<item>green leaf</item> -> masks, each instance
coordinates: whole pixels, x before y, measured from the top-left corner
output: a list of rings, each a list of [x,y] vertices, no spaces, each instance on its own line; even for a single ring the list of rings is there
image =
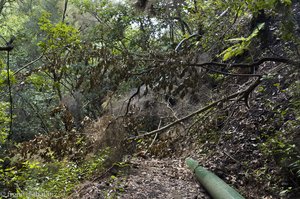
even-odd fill
[[[226,41],[245,41],[247,39],[243,37],[239,37],[241,38],[235,38],[229,39]]]
[[[259,32],[259,31],[263,29],[265,25],[265,23],[260,23],[251,34],[249,37],[248,36],[246,40],[248,41],[257,36]]]
[[[260,23],[255,30],[246,38],[243,37],[237,38],[228,39],[227,41],[236,42],[241,42],[233,45],[234,46],[229,47],[221,53],[220,52],[219,56],[223,56],[223,61],[226,61],[233,57],[243,54],[248,48],[250,44],[252,39],[257,36],[260,30],[264,27],[264,23]]]
[[[289,6],[293,3],[292,2],[291,0],[280,0],[281,2],[282,3],[287,6]]]

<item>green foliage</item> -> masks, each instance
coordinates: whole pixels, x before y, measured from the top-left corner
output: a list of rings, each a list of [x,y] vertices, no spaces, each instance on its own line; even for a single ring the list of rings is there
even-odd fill
[[[2,143],[3,144],[7,137],[8,133],[8,125],[10,121],[10,119],[7,109],[8,111],[9,105],[9,103],[4,102],[0,102],[0,143]]]
[[[44,163],[32,160],[28,160],[22,163],[22,168],[10,167],[5,169],[4,171],[0,170],[0,181],[7,187],[15,188],[17,190],[16,195],[18,199],[29,199],[52,198],[62,198],[70,194],[79,183],[89,179],[94,175],[103,172],[104,169],[103,164],[107,158],[109,153],[109,149],[106,149],[80,163],[76,163],[68,160],[58,161],[48,163]],[[0,162],[5,161],[0,159]]]
[[[262,150],[267,154],[272,155],[279,161],[281,165],[283,165],[287,166],[289,164],[287,164],[296,154],[295,144],[292,144],[291,140],[289,140],[287,136],[282,132],[278,132],[274,135],[270,136],[266,136],[267,138],[266,143],[265,141],[262,145]]]
[[[77,163],[65,161],[50,163],[45,165],[37,169],[38,173],[36,174],[43,173],[43,176],[37,175],[32,176],[30,180],[26,182],[27,184],[23,191],[24,191],[24,196],[31,192],[34,193],[40,193],[37,195],[41,195],[44,193],[51,193],[53,198],[61,198],[71,193],[74,188],[78,184],[83,180],[89,179],[92,175],[103,171],[103,164],[107,156],[107,152],[105,151],[93,157],[82,164],[78,165]],[[42,177],[45,181],[40,182]],[[37,172],[33,170],[35,173]]]
[[[292,171],[295,171],[295,173],[299,179],[300,177],[300,156],[297,157],[298,160],[295,161],[288,166],[290,167]]]
[[[2,70],[0,74],[0,89],[4,89],[2,88],[7,86],[7,72],[6,70]],[[10,83],[12,84],[16,83],[16,79],[14,75],[13,76],[13,71],[10,70],[9,73],[10,79]]]
[[[300,155],[299,150],[300,146],[298,142],[299,136],[297,132],[300,124],[300,111],[299,113],[300,105],[300,85],[299,81],[296,81],[290,85],[289,88],[283,91],[291,96],[291,100],[287,103],[289,108],[279,108],[274,106],[274,103],[270,102],[268,105],[272,110],[276,119],[276,123],[282,123],[280,130],[275,130],[271,127],[268,127],[269,133],[263,135],[261,139],[265,141],[261,145],[261,149],[265,155],[273,158],[283,171],[288,171],[291,177],[295,179],[300,179],[300,163],[299,159]],[[278,82],[272,85],[279,90],[281,86]],[[284,191],[291,191],[290,188]],[[293,115],[293,117],[290,116]]]
[[[252,0],[247,0],[248,6],[249,9],[254,11],[264,9],[270,9],[274,8],[274,7],[278,0],[254,0],[256,1]]]
[[[294,112],[296,117],[296,121],[294,123],[295,127],[299,126],[300,124],[300,81],[296,81],[295,83],[290,86],[289,91],[293,95],[293,99],[291,101],[291,107]],[[295,158],[291,164],[289,166],[296,174],[298,177],[299,179],[300,177],[300,155],[299,148],[300,150],[300,146],[299,144],[296,148],[297,153]]]
[[[10,121],[9,110],[8,112],[9,107],[9,103],[4,101],[0,101],[0,142],[2,145],[5,141],[7,137],[8,133],[8,126]],[[7,80],[7,70],[5,70],[5,65],[1,59],[0,62],[0,93],[2,93],[2,89],[3,90],[8,87]],[[12,71],[10,71],[9,74],[11,82],[11,84],[15,83],[16,81],[15,76],[14,76]]]
[[[1,59],[0,61],[0,91],[4,89],[4,88],[8,86],[7,81],[8,77],[7,79],[7,71],[5,67],[5,65]],[[16,79],[14,75],[13,71],[10,70],[9,72],[10,82],[12,84],[16,83]]]
[[[213,79],[215,82],[219,82],[223,80],[224,80],[224,75],[222,74],[218,74],[212,73],[214,74],[209,74],[209,77]]]
[[[5,188],[10,192],[15,192],[16,187],[19,186],[23,186],[26,179],[28,177],[27,172],[27,168],[25,164],[21,163],[18,167],[16,166],[12,166],[10,165],[11,159],[7,157],[0,160],[1,165],[8,164],[0,170],[0,186]]]
[[[40,28],[45,34],[45,38],[44,40],[39,42],[38,45],[40,47],[44,50],[42,51],[48,51],[53,53],[57,51],[63,51],[61,52],[67,51],[68,47],[72,47],[78,45],[80,41],[79,38],[78,32],[75,28],[71,26],[61,22],[56,24],[52,24],[49,18],[50,18],[51,14],[47,12],[43,12],[38,24],[39,24]]]
[[[265,10],[275,9],[277,5],[282,4],[286,6],[290,6],[292,2],[291,0],[246,0],[247,3],[246,4],[249,10],[255,13],[255,14],[260,10],[266,9]]]
[[[298,81],[300,80],[296,81],[290,86],[288,90],[291,95],[293,95],[293,98],[291,102],[292,108],[295,113],[297,117],[297,121],[298,119],[300,122],[300,81]]]
[[[30,18],[28,16],[22,13],[19,13],[17,16],[14,12],[19,6],[17,2],[18,1],[8,1],[6,0],[2,2],[6,2],[6,6],[4,8],[2,13],[0,13],[0,28],[1,36],[8,38],[12,36],[12,35],[16,35],[23,27],[24,23]]]
[[[246,38],[242,37],[238,38],[230,39],[227,41],[236,42],[240,42],[228,48],[219,55],[222,56],[223,56],[223,61],[225,61],[231,58],[242,54],[249,49],[249,47],[253,38],[254,38],[258,35],[260,30],[264,28],[264,23],[260,24],[259,24],[257,28],[251,33],[251,35]]]
[[[37,73],[33,74],[27,77],[26,82],[27,83],[31,83],[36,89],[37,90],[49,90],[50,88],[51,83],[52,83],[48,78],[41,74],[40,74]]]

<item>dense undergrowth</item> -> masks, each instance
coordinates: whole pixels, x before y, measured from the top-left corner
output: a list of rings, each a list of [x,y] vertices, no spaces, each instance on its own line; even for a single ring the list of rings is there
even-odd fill
[[[86,180],[90,180],[105,171],[105,166],[109,158],[110,152],[109,148],[104,148],[96,152],[92,153],[87,150],[86,142],[81,137],[77,137],[76,148],[64,139],[63,147],[58,143],[47,145],[48,138],[53,143],[53,138],[44,136],[36,139],[39,142],[24,143],[18,147],[15,151],[19,150],[25,153],[11,152],[11,157],[7,157],[1,160],[3,167],[0,173],[1,184],[2,190],[0,195],[4,198],[62,198],[66,197],[73,192],[77,185]],[[62,139],[61,137],[57,139]]]
[[[25,162],[19,162],[20,166],[16,166],[8,168],[1,173],[1,180],[4,186],[10,188],[2,191],[2,197],[7,198],[45,198],[64,198],[74,191],[77,185],[81,183],[84,180],[88,180],[101,173],[104,169],[103,165],[107,158],[108,152],[99,153],[85,159],[85,162],[79,163],[73,162],[68,160],[56,161],[45,163],[34,160],[28,160]]]
[[[299,76],[298,71],[285,71],[291,76],[288,80],[275,76],[268,78],[256,91],[252,96],[252,100],[250,100],[250,107],[246,108],[243,104],[236,104],[226,111],[224,116],[224,111],[217,111],[211,116],[194,129],[193,134],[196,134],[195,139],[199,140],[200,148],[196,148],[200,154],[205,154],[205,159],[204,164],[213,170],[220,176],[228,182],[233,184],[241,190],[247,198],[259,198],[263,197],[286,198],[297,198],[299,191],[299,157],[300,153],[299,148],[299,83],[297,80]]]

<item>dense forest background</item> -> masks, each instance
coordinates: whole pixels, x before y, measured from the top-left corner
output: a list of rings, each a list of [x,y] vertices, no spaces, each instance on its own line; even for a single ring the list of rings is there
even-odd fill
[[[9,195],[15,198],[76,198],[72,193],[84,190],[79,186],[86,181],[99,181],[111,174],[116,182],[118,175],[112,171],[128,167],[128,157],[135,156],[175,159],[192,156],[238,190],[247,198],[296,198],[299,193],[300,163],[300,74],[300,3],[296,0],[161,0],[114,1],[110,0],[0,0],[0,193],[0,198]],[[115,198],[127,190],[116,184],[112,191],[102,192],[108,198]]]

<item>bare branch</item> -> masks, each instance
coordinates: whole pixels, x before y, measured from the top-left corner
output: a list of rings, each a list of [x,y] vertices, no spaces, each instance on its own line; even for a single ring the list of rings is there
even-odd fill
[[[33,64],[42,58],[44,54],[40,55],[39,57],[32,61],[26,64],[22,67],[20,68],[15,72],[14,71],[14,75],[15,75],[21,71],[22,70]]]
[[[247,77],[262,77],[262,74],[246,74],[234,73],[230,73],[217,70],[209,68],[205,66],[199,66],[201,67],[208,70],[213,72],[216,73],[230,76],[234,76]]]
[[[175,53],[176,51],[177,53],[183,44],[185,42],[197,36],[201,36],[197,33],[195,33],[189,36],[190,37],[185,38],[181,41],[179,43],[176,47],[175,49]]]
[[[210,66],[216,66],[234,68],[250,68],[261,65],[262,64],[266,62],[276,62],[288,64],[295,66],[300,67],[300,60],[294,61],[286,58],[278,57],[264,57],[266,58],[262,58],[252,63],[231,63],[211,62],[206,62],[198,64],[196,63],[183,62],[173,61],[168,60],[143,58],[141,59],[135,59],[135,61],[147,61],[163,63],[174,64],[180,64],[184,66],[193,66],[197,67]]]
[[[137,91],[130,97],[126,107],[126,111],[125,116],[127,115],[129,111],[129,107],[132,99],[140,93],[140,89],[144,84],[143,82],[137,89]]]
[[[205,66],[219,66],[223,67],[240,68],[249,68],[261,65],[262,64],[269,61],[276,62],[284,63],[299,67],[300,66],[300,62],[298,61],[293,61],[289,59],[285,58],[275,57],[266,57],[259,60],[249,64],[247,63],[234,63],[230,64],[230,63],[210,62],[207,62],[199,64],[187,63],[183,65],[192,66],[202,67]]]
[[[192,32],[189,26],[182,18],[178,17],[173,17],[173,19],[177,20],[185,27],[186,27],[187,30],[190,35],[192,35]]]
[[[65,0],[64,9],[62,18],[62,22],[64,22],[65,21],[66,13],[68,5],[68,0]]]
[[[4,47],[0,47],[0,51],[11,51],[13,48],[13,46],[6,46]]]

